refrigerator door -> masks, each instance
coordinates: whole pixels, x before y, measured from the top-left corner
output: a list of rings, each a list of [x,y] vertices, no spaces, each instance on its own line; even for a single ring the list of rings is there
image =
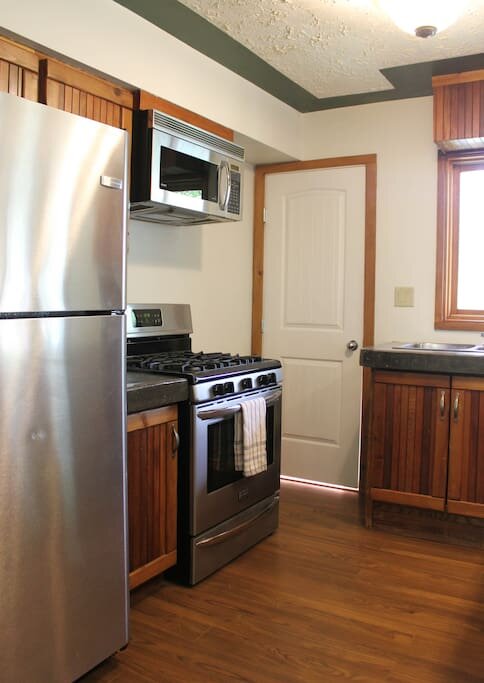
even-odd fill
[[[127,588],[125,442],[125,385],[124,316],[103,316],[0,320],[0,644],[1,680],[14,683],[64,683],[74,680],[127,643]]]
[[[126,132],[121,130],[11,95],[0,92],[0,313],[11,313],[125,310],[125,244],[127,203],[126,186]]]

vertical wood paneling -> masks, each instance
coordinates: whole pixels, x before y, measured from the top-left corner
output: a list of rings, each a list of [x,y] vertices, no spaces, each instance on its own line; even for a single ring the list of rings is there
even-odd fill
[[[445,378],[441,384],[431,376],[420,377],[409,373],[390,373],[380,372],[374,387],[373,403],[371,487],[444,499],[447,461],[448,429],[449,379]],[[440,397],[442,390],[446,397],[444,415],[440,415]],[[403,376],[400,383],[399,375]]]
[[[8,92],[9,82],[9,63],[3,60],[0,60],[0,91],[4,92]]]
[[[53,60],[45,59],[40,61],[40,101],[51,106],[116,127],[123,128],[131,132],[133,95],[130,91],[74,68]]]
[[[434,106],[434,139],[441,149],[447,151],[461,149],[480,148],[484,147],[484,71],[480,72],[473,72],[472,75],[456,74],[454,78],[447,76],[433,78]]]
[[[452,394],[454,402],[459,396],[459,407],[457,420],[453,416],[451,426],[449,468],[448,497],[450,501],[457,501],[484,506],[484,382],[472,381],[476,388],[466,388],[466,378],[458,380]]]
[[[167,461],[166,442],[166,424],[160,424],[128,433],[128,499],[130,539],[130,572],[166,553],[166,496],[167,486],[166,465]]]
[[[36,101],[38,97],[38,77],[39,59],[32,49],[22,47],[4,38],[0,38],[0,91],[12,94]]]
[[[176,418],[177,412],[174,406],[128,416],[128,500],[130,582],[131,586],[137,585],[176,563],[177,519],[177,453],[172,450],[173,443],[172,434],[177,424]]]

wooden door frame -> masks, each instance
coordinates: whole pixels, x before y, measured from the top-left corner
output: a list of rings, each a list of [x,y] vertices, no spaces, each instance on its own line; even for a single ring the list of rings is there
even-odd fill
[[[255,172],[253,233],[253,268],[252,291],[252,329],[251,346],[253,355],[260,355],[262,350],[263,279],[264,275],[264,224],[265,184],[266,176],[270,174],[329,168],[359,166],[365,166],[365,227],[363,345],[368,347],[374,343],[375,298],[376,234],[377,161],[377,154],[362,155],[280,163],[256,166]],[[366,486],[370,404],[371,372],[370,368],[363,368],[360,475],[360,492],[364,492]]]

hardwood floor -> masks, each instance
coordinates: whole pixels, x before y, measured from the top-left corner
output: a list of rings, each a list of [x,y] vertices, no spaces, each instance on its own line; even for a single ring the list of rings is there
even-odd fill
[[[181,682],[186,683],[287,683],[349,681],[380,683],[482,683],[484,679],[484,579],[482,551],[406,538],[362,527],[356,494],[283,482],[279,531],[194,588],[181,587],[158,577],[132,594],[131,628],[132,634],[130,646],[81,679],[83,683]]]

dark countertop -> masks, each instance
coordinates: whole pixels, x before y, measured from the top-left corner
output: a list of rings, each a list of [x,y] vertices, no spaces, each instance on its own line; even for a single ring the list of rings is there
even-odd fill
[[[128,414],[156,408],[188,400],[188,383],[186,379],[167,375],[143,373],[127,372],[127,410]]]
[[[376,369],[416,372],[421,372],[484,376],[484,353],[455,351],[433,351],[398,349],[392,348],[392,343],[370,347],[365,347],[360,350],[360,365]]]

